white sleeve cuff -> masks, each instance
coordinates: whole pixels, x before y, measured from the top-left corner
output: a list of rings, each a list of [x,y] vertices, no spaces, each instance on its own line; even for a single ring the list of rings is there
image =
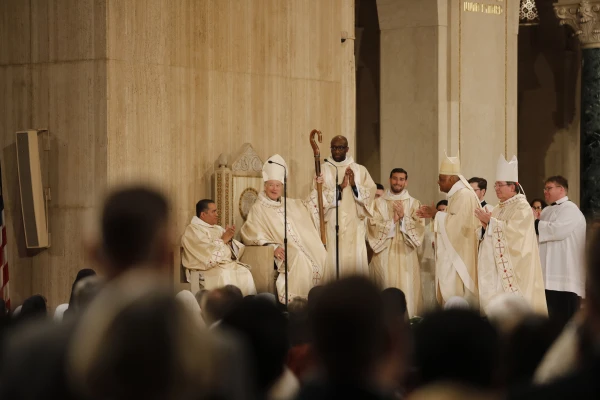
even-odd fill
[[[401,220],[400,218],[400,229],[402,233],[407,234],[407,232],[405,228],[405,224],[403,223],[404,219],[404,216]]]
[[[388,233],[387,238],[391,238],[395,237],[396,233],[396,223],[394,223],[390,229]]]
[[[492,236],[492,230],[494,224],[495,218],[490,218],[490,220],[487,225],[485,233],[485,235],[490,236]]]

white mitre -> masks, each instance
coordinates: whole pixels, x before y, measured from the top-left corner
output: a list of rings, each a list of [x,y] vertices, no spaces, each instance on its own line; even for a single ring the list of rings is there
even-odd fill
[[[446,157],[441,163],[439,171],[439,175],[461,175],[461,170],[460,161],[459,157],[450,157],[446,156]]]
[[[284,176],[286,175],[288,167],[284,159],[280,155],[276,154],[268,159],[264,164],[262,170],[263,181],[266,182],[272,180],[278,181],[284,184]],[[281,165],[285,165],[285,169],[281,166]],[[269,163],[270,160],[274,163]]]
[[[518,162],[516,156],[513,156],[510,162],[507,162],[503,155],[500,155],[498,161],[497,165],[496,178],[496,182],[518,182]]]

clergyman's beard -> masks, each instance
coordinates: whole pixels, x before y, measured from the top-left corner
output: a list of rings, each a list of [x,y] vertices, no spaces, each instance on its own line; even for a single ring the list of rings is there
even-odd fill
[[[396,191],[392,185],[391,189],[392,193],[396,195],[401,193],[404,189],[405,188],[403,188],[398,191]]]

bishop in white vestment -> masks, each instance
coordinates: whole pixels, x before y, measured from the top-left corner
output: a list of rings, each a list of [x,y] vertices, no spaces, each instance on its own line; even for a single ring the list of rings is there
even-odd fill
[[[372,215],[372,206],[376,190],[376,185],[365,167],[354,162],[353,158],[346,155],[349,149],[347,139],[342,136],[337,136],[332,139],[331,144],[332,159],[322,164],[321,168],[324,180],[323,189],[323,194],[326,199],[326,204],[324,204],[327,239],[328,265],[332,267],[328,269],[328,278],[335,278],[336,269],[336,207],[338,208],[339,218],[339,259],[340,277],[357,274],[369,276],[366,242],[366,219]],[[336,187],[340,189],[339,201],[335,201]],[[338,174],[338,180],[336,183],[336,169]]]
[[[294,199],[287,199],[282,196],[284,175],[284,169],[279,165],[266,162],[263,167],[263,179],[265,183],[265,190],[261,193],[251,209],[241,231],[242,240],[249,245],[272,245],[275,249],[275,261],[279,275],[276,282],[279,301],[285,304],[284,205],[287,201],[288,271],[288,303],[295,297],[307,298],[309,292],[312,287],[322,284],[327,260],[327,252],[319,236],[319,215],[317,205],[316,190],[312,192],[310,197],[305,201]],[[282,157],[277,154],[268,159],[280,164],[286,165]]]
[[[447,157],[441,163],[438,183],[441,191],[447,193],[448,201],[448,206],[445,211],[437,211],[434,207],[422,206],[416,214],[422,218],[433,218],[433,227],[436,234],[435,242],[436,246],[436,296],[439,304],[443,307],[450,297],[456,296],[464,298],[473,308],[478,308],[477,269],[477,255],[478,247],[477,228],[481,225],[473,212],[481,207],[479,200],[473,189],[467,181],[460,173],[460,160],[456,157]]]
[[[382,289],[393,287],[401,289],[406,296],[407,310],[410,317],[420,315],[422,304],[420,269],[418,251],[423,242],[425,231],[423,221],[415,214],[421,205],[420,201],[410,196],[406,189],[407,181],[407,173],[404,169],[396,168],[390,173],[390,189],[386,191],[384,195],[375,200],[373,216],[368,223],[368,239],[374,254],[369,266],[372,278]]]
[[[536,313],[547,315],[547,310],[542,273],[532,210],[518,183],[518,164],[515,156],[509,163],[500,155],[497,169],[495,189],[500,202],[490,214],[480,209],[476,213],[485,229],[480,249],[478,265],[480,302],[483,313],[492,298],[501,293],[513,293],[524,298]]]
[[[211,290],[230,284],[238,287],[244,295],[256,294],[255,284],[248,265],[241,263],[239,260],[244,250],[243,244],[233,239],[236,227],[230,226],[225,229],[217,224],[218,213],[215,203],[211,200],[200,200],[196,207],[197,215],[192,218],[191,222],[186,228],[181,240],[183,250],[182,257],[182,264],[187,269],[188,281],[191,275],[189,271],[199,271],[203,284],[203,288]],[[192,287],[199,282],[192,282]]]

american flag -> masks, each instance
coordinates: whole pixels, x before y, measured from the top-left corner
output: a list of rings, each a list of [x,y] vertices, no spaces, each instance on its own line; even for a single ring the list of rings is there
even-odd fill
[[[1,231],[0,242],[0,293],[1,297],[6,303],[7,308],[10,309],[9,284],[9,272],[6,248],[6,242],[7,238],[5,221],[4,210],[4,205],[2,191],[1,166],[0,169],[0,227]]]

